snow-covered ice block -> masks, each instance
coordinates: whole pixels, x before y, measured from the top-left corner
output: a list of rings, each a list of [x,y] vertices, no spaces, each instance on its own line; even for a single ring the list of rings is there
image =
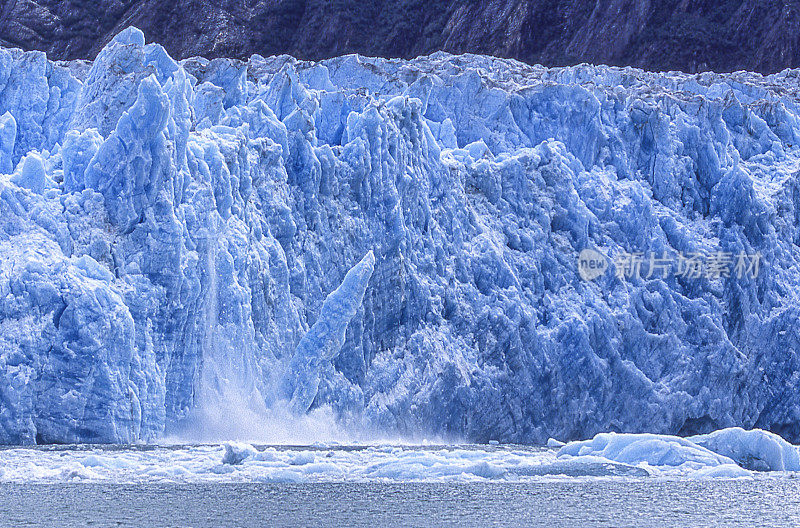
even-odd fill
[[[733,460],[683,438],[665,435],[600,433],[590,440],[572,442],[561,448],[558,453],[558,457],[598,457],[630,465],[668,466],[675,467],[681,466],[693,469],[718,466],[728,464],[734,464]]]
[[[226,442],[223,446],[225,451],[222,460],[222,464],[235,465],[240,464],[249,458],[255,456],[258,452],[252,445],[239,442]]]
[[[732,459],[741,466],[750,470],[763,471],[800,471],[800,455],[797,447],[790,444],[776,434],[761,430],[746,431],[741,428],[730,428],[703,435],[695,436],[688,439],[696,444]]]

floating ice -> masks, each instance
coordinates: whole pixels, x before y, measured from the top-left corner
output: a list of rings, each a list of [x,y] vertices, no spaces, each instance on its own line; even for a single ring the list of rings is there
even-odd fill
[[[751,478],[753,473],[735,464],[724,464],[722,465],[705,468],[698,470],[690,475],[692,478],[701,479],[732,479]]]
[[[236,442],[228,442],[224,444],[225,453],[222,459],[222,463],[225,464],[235,465],[240,464],[257,453],[256,449],[252,445]]]
[[[710,434],[697,436],[688,439],[694,443],[735,460],[737,464],[751,470],[762,471],[800,471],[800,454],[797,447],[789,444],[779,436],[769,432],[760,430],[746,431],[740,428],[731,428],[714,432]]]
[[[237,442],[227,442],[223,445],[115,447],[62,446],[43,448],[16,448],[0,450],[0,483],[43,483],[75,480],[112,483],[205,482],[468,482],[476,481],[519,482],[562,480],[624,479],[630,481],[648,479],[726,479],[753,478],[753,473],[721,457],[689,455],[682,464],[674,465],[674,456],[667,465],[651,465],[645,462],[653,459],[630,456],[625,463],[590,454],[575,456],[559,455],[552,449],[505,446],[445,445],[439,446],[377,444],[294,448],[274,446],[258,446]],[[759,474],[760,479],[796,478],[796,474],[779,471]],[[664,443],[676,443],[665,436]]]
[[[597,457],[633,466],[637,465],[683,467],[695,469],[731,464],[735,464],[733,460],[696,444],[686,439],[667,435],[602,433],[587,441],[571,442],[558,451],[558,457]]]
[[[800,454],[797,447],[789,444],[779,436],[762,430],[746,431],[740,428],[728,428],[706,435],[682,438],[667,435],[602,433],[590,440],[571,442],[558,450],[558,457],[578,461],[594,461],[597,457],[634,466],[672,467],[701,471],[695,475],[701,477],[733,477],[751,475],[747,470],[772,472],[781,471],[800,471]]]

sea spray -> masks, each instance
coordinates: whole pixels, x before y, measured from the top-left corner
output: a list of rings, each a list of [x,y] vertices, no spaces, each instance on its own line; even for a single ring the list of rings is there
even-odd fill
[[[342,442],[349,441],[358,435],[349,434],[338,422],[332,410],[326,406],[312,410],[311,406],[320,382],[320,370],[324,362],[333,360],[343,345],[346,326],[361,304],[375,265],[375,257],[371,251],[347,273],[340,287],[328,296],[317,321],[302,339],[285,370],[278,393],[281,397],[265,399],[260,388],[264,383],[251,359],[231,343],[230,336],[220,318],[217,258],[218,231],[214,231],[208,241],[206,265],[208,287],[204,307],[204,353],[201,374],[196,387],[197,394],[196,407],[176,435],[185,441],[216,442],[226,440],[238,440],[274,444],[286,443],[297,444],[335,441]],[[276,392],[265,387],[269,394]]]

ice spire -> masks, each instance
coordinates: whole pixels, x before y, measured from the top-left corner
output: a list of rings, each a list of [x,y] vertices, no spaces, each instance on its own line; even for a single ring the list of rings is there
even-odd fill
[[[316,322],[300,341],[287,370],[282,389],[283,395],[290,400],[290,407],[299,414],[307,412],[310,408],[317,393],[320,380],[320,371],[326,361],[330,361],[338,355],[344,343],[347,326],[362,303],[367,286],[374,270],[375,260],[373,252],[369,251],[362,260],[347,273],[341,285],[326,298]]]

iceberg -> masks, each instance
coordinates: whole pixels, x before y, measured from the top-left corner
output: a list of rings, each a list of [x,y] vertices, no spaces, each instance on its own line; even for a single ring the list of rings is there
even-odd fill
[[[768,430],[800,443],[800,302],[800,98],[794,69],[768,76],[749,73],[655,74],[633,69],[586,65],[552,69],[491,57],[439,53],[409,61],[345,56],[319,62],[255,55],[246,61],[195,58],[177,62],[133,27],[117,35],[91,63],[50,62],[42,53],[0,49],[0,444],[149,442],[196,427],[211,427],[208,408],[219,409],[213,426],[232,425],[224,439],[245,441],[232,427],[280,407],[299,415],[323,410],[358,430],[397,435],[544,445],[548,439],[579,440],[609,431],[691,436],[731,427]],[[794,468],[797,460],[772,436],[731,442],[728,433],[691,442],[648,438],[649,445],[674,462],[738,461],[747,467]],[[657,265],[653,255],[681,256],[682,273]],[[716,261],[716,273],[691,273],[699,256]],[[633,443],[618,452],[625,461],[639,459]],[[493,476],[494,467],[470,466],[473,475]],[[737,254],[761,258],[738,263]]]
[[[750,475],[749,471],[772,472],[800,472],[800,453],[797,446],[791,445],[776,434],[761,430],[746,431],[737,427],[719,430],[709,434],[683,438],[668,435],[600,433],[590,440],[572,442],[561,447],[557,454],[558,458],[575,463],[594,463],[598,458],[633,466],[644,466],[660,468],[678,468],[692,472],[697,478],[712,477],[733,478]]]
[[[571,442],[558,451],[558,458],[579,458],[590,457],[590,459],[600,458],[634,466],[642,465],[655,466],[686,467],[694,470],[727,465],[736,465],[733,460],[683,438],[666,435],[600,433],[590,440]]]
[[[759,430],[746,431],[741,428],[730,428],[703,435],[688,438],[694,443],[735,460],[737,464],[747,469],[758,471],[800,471],[800,454],[797,447],[791,445],[779,436],[770,432]]]

